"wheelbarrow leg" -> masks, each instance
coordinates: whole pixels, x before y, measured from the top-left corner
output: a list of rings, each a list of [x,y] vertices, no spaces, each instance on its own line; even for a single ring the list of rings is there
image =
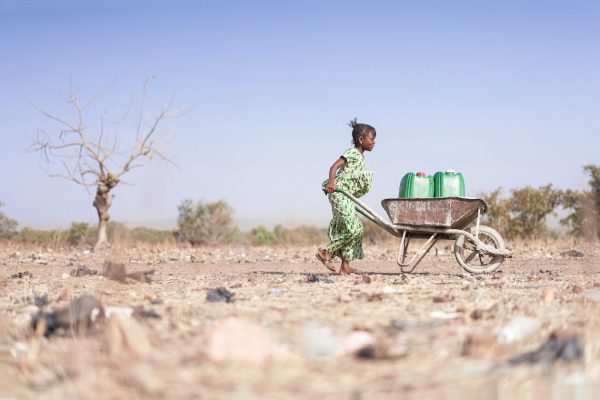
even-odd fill
[[[410,259],[408,263],[404,263],[406,258],[408,250],[408,242],[410,241],[410,237],[407,238],[406,231],[404,231],[402,237],[398,253],[397,262],[400,268],[403,273],[412,273],[417,266],[423,258],[435,244],[438,239],[438,233],[433,233],[427,241],[422,245],[414,256]]]

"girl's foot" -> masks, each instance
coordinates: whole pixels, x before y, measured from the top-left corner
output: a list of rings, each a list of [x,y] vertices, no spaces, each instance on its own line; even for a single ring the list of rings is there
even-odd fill
[[[355,269],[350,267],[349,262],[345,260],[342,260],[341,267],[339,273],[340,275],[357,274],[359,273],[359,271]]]
[[[332,254],[325,251],[325,250],[321,249],[316,255],[316,258],[329,270],[333,272],[336,272],[335,267],[334,268],[332,264],[331,266],[331,260],[334,256]]]

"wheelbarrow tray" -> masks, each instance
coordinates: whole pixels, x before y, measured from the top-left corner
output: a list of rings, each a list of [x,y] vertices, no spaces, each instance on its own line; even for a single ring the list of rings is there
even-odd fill
[[[486,211],[487,206],[484,200],[474,198],[452,197],[446,197],[444,198],[395,198],[382,200],[382,206],[387,213],[392,223],[396,225],[405,225],[425,227],[433,227],[457,229],[463,229],[471,223],[477,218],[478,211],[482,213]]]

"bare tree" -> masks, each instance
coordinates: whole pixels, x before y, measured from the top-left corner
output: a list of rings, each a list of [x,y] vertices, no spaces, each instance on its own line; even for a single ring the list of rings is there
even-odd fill
[[[113,200],[112,190],[119,184],[128,184],[122,180],[123,176],[132,170],[141,167],[147,160],[157,157],[169,163],[174,162],[162,154],[161,147],[155,140],[165,120],[176,116],[177,112],[171,111],[171,99],[153,117],[147,118],[146,102],[149,79],[145,79],[141,98],[135,112],[131,114],[132,104],[121,118],[108,121],[103,113],[97,120],[96,124],[88,126],[85,122],[85,113],[104,91],[99,92],[83,104],[70,88],[67,100],[74,111],[74,120],[63,119],[29,102],[31,106],[49,119],[59,124],[60,129],[55,132],[49,133],[44,130],[38,130],[37,138],[32,143],[31,150],[42,154],[46,162],[46,171],[49,176],[63,178],[86,187],[96,187],[96,193],[92,204],[97,210],[99,222],[96,249],[108,246],[107,228],[110,217],[109,211]],[[121,133],[119,127],[126,121],[134,119],[131,129]]]

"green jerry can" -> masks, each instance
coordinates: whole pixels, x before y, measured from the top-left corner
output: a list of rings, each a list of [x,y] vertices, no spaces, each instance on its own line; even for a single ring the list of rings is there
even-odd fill
[[[465,197],[465,188],[463,175],[452,170],[447,170],[444,172],[436,172],[434,175],[434,197],[438,198],[441,197]]]
[[[426,176],[424,172],[413,173],[409,172],[401,180],[399,192],[399,198],[430,198],[434,196],[434,182],[432,176]]]

